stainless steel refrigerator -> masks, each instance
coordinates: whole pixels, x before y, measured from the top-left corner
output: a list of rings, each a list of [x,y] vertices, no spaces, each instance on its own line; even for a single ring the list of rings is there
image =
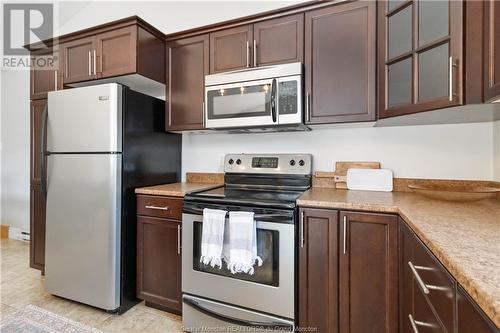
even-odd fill
[[[113,312],[124,312],[135,303],[136,273],[136,209],[134,189],[137,187],[178,181],[180,177],[181,157],[181,135],[165,133],[165,105],[163,101],[134,91],[115,83],[52,92],[48,93],[48,105],[42,120],[42,173],[42,187],[46,196],[46,222],[45,287],[49,293]]]

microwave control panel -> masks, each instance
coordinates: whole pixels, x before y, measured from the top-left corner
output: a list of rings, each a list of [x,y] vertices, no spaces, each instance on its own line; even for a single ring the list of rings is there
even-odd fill
[[[279,82],[278,87],[278,102],[279,114],[297,114],[297,103],[298,105],[297,99],[298,99],[297,95],[298,89],[296,80],[292,80],[294,81],[289,81]]]

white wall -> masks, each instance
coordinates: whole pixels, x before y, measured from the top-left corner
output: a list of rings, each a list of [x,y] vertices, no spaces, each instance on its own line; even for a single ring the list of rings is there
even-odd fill
[[[324,171],[333,170],[335,161],[381,161],[382,167],[393,169],[396,177],[447,179],[493,180],[493,123],[476,123],[472,124],[440,125],[374,128],[344,128],[324,129],[302,132],[254,134],[183,134],[183,171],[203,171],[210,172],[221,171],[220,158],[224,153],[294,153],[312,153],[314,169]]]
[[[30,117],[29,112],[29,72],[22,70],[2,70],[1,81],[1,137],[0,142],[1,148],[1,193],[1,216],[0,223],[27,229],[29,225],[29,171],[30,167],[29,160],[30,149],[29,136]]]

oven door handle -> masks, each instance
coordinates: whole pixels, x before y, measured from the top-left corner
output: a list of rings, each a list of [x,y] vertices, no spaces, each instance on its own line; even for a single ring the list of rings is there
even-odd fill
[[[277,214],[255,214],[254,216],[254,220],[269,219],[273,218],[277,219],[282,218],[286,218],[290,219],[294,216],[290,214],[289,215],[276,213]],[[184,206],[184,212],[193,214],[198,215],[203,215],[203,209],[201,208],[188,207]]]
[[[220,314],[213,311],[201,305],[194,299],[186,297],[183,297],[183,302],[188,305],[192,307],[202,313],[213,318],[230,323],[235,325],[265,329],[293,329],[293,326],[289,324],[278,322],[259,322],[247,320],[240,319],[225,315]]]

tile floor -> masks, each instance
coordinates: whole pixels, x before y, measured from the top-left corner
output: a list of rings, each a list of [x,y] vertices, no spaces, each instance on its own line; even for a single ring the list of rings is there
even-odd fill
[[[29,268],[29,244],[25,242],[3,238],[0,242],[1,246],[0,255],[1,259],[0,276],[0,301],[1,305],[0,312],[0,321],[5,317],[28,304],[33,304],[52,312],[73,320],[99,329],[104,332],[123,333],[133,333],[137,332],[152,333],[159,333],[182,332],[180,317],[169,313],[146,307],[143,302],[137,305],[122,315],[112,315],[94,308],[53,296],[44,291],[44,280],[39,271]]]

